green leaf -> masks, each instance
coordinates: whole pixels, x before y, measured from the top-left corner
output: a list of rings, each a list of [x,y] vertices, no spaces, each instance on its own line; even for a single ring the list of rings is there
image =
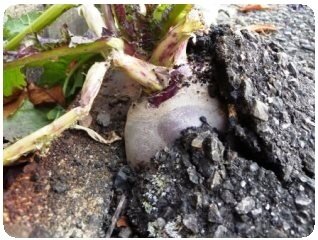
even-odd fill
[[[63,115],[66,111],[64,108],[58,105],[59,106],[57,106],[50,110],[47,114],[47,119],[52,121],[58,118]]]
[[[6,119],[3,119],[3,136],[9,141],[13,142],[17,139],[19,139],[25,136],[46,125],[50,122],[47,118],[47,109],[40,109],[34,108],[33,104],[29,100],[25,100],[23,104],[19,110],[12,116]]]
[[[65,94],[66,97],[69,97],[74,95],[78,89],[82,87],[85,80],[85,76],[83,72],[82,71],[78,71],[74,74],[73,79],[74,79],[73,84],[67,88],[71,90],[68,90]]]
[[[18,18],[13,18],[9,16],[8,17],[6,22],[4,23],[3,34],[5,40],[11,39],[19,33],[21,32],[32,23],[35,19],[41,15],[41,12],[39,11],[32,11]]]
[[[48,62],[43,65],[43,72],[38,82],[36,83],[40,86],[50,88],[58,84],[63,85],[63,83],[67,76],[66,69],[67,71],[68,64],[73,60],[71,59],[62,58],[58,60],[60,61],[54,62]]]
[[[181,22],[187,15],[191,10],[193,6],[192,4],[159,4],[154,11],[153,16],[153,21],[158,25],[161,30],[160,35],[161,33],[161,36],[165,35],[168,31],[170,27],[174,26]]]
[[[19,67],[15,67],[17,68],[13,68],[6,70],[4,70],[3,77],[3,90],[4,96],[9,96],[13,94],[14,90],[19,89],[21,89],[26,86],[25,76],[24,75],[21,71],[21,68]]]
[[[169,10],[170,7],[171,9],[171,4],[159,4],[155,9],[153,13],[153,18],[155,21],[159,22],[163,19],[165,12],[166,14]]]

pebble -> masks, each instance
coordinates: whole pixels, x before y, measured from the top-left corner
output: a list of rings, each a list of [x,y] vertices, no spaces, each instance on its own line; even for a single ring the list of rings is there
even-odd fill
[[[261,208],[254,209],[250,212],[253,214],[251,215],[256,216],[262,213],[262,208],[260,207]]]
[[[213,203],[211,203],[209,207],[208,217],[208,221],[214,223],[222,223],[222,219],[223,219],[220,213],[217,205]]]
[[[98,124],[104,127],[107,127],[110,123],[111,122],[110,119],[110,114],[108,113],[101,113],[103,112],[99,113],[97,116],[97,120],[96,118]]]
[[[293,79],[289,79],[288,82],[289,83],[293,85],[294,87],[298,88],[299,86],[299,80],[296,78],[291,78]]]
[[[251,79],[248,78],[246,79],[242,82],[244,89],[244,94],[245,98],[247,98],[251,96],[252,96],[253,90],[253,84],[251,80]]]
[[[244,197],[246,198],[243,198],[241,202],[239,202],[235,208],[236,211],[240,214],[246,214],[252,210],[255,206],[255,202],[253,198],[249,197]]]
[[[226,190],[221,193],[221,197],[224,202],[229,204],[230,203],[235,203],[236,201],[234,198],[233,194],[228,190]]]
[[[310,199],[306,196],[297,196],[295,200],[295,203],[299,206],[309,206],[307,205],[311,204],[312,200]]]
[[[182,221],[186,228],[187,228],[193,232],[194,233],[198,233],[199,227],[198,228],[197,217],[193,214],[188,214],[184,216],[183,221]]]
[[[223,158],[224,153],[224,149],[225,149],[221,141],[219,141],[217,137],[213,137],[211,140],[211,157],[213,161],[220,162]]]
[[[250,166],[250,170],[253,172],[257,171],[259,169],[259,165],[258,167],[257,163],[252,163]]]
[[[129,238],[132,234],[132,229],[131,231],[130,227],[125,227],[121,229],[118,235],[120,238]]]
[[[214,234],[215,239],[216,238],[225,237],[227,232],[228,232],[228,230],[225,226],[221,225],[219,225],[216,230]]]
[[[219,172],[217,171],[216,171],[213,176],[210,187],[212,189],[218,185],[222,182],[222,178]]]
[[[192,147],[197,148],[202,148],[202,144],[205,138],[210,134],[212,133],[209,131],[205,131],[207,132],[204,132],[200,134],[195,138],[193,139],[191,143]]]
[[[288,69],[292,75],[296,78],[298,77],[298,71],[295,65],[293,65],[295,64],[290,62],[287,66]]]
[[[315,52],[315,47],[311,45],[307,44],[301,44],[301,46],[302,48],[310,51]]]
[[[194,167],[188,167],[187,170],[189,177],[190,181],[194,183],[195,184],[199,184],[200,179],[199,178],[198,174],[195,169]]]
[[[259,119],[263,121],[268,121],[269,116],[268,115],[268,106],[267,106],[262,102],[258,100],[254,100],[253,111],[252,109],[252,114],[254,117]]]
[[[55,182],[53,185],[52,183],[52,188],[54,192],[59,193],[63,193],[67,191],[68,189],[68,185],[63,182],[59,181]]]

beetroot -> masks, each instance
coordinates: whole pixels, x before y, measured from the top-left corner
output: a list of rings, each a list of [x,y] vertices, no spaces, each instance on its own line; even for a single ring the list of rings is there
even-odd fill
[[[201,86],[198,84],[192,84],[188,87],[184,87],[179,90],[176,95],[163,102],[156,108],[145,98],[138,102],[135,102],[129,109],[125,130],[125,140],[127,160],[131,166],[136,167],[143,166],[150,162],[151,157],[158,151],[172,144],[180,135],[180,131],[189,127],[197,127],[201,125],[200,117],[204,116],[209,124],[221,131],[226,127],[226,116],[222,110],[221,106],[218,100],[209,96],[206,86]]]

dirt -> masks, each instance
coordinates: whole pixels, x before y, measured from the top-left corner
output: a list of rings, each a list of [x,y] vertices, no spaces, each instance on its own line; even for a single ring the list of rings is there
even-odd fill
[[[111,202],[116,198],[113,193],[112,184],[112,177],[125,162],[124,144],[123,139],[108,146],[94,141],[84,132],[76,130],[67,130],[57,139],[52,142],[49,152],[45,157],[35,156],[31,163],[21,166],[5,169],[7,182],[4,194],[5,229],[10,235],[24,237],[105,237],[105,220],[111,218],[109,211]],[[106,138],[111,131],[115,131],[119,136],[123,136],[123,130],[125,122],[125,113],[128,109],[129,101],[125,98],[104,95],[102,90],[94,104],[91,112],[92,122],[90,127]],[[99,112],[108,111],[109,105],[111,109],[110,113],[112,120],[110,125],[106,128],[99,125],[96,120]],[[124,101],[126,107],[122,106]]]
[[[150,166],[136,173],[125,164],[124,139],[106,146],[89,138],[86,133],[76,130],[68,130],[52,143],[49,153],[44,157],[34,156],[31,163],[5,169],[4,214],[5,229],[11,236],[30,237],[105,237],[122,193],[128,197],[121,215],[127,219],[121,228],[116,226],[111,237],[307,237],[313,230],[315,220],[314,209],[314,130],[312,110],[313,94],[310,90],[313,77],[308,69],[313,58],[312,51],[296,55],[309,58],[308,65],[295,65],[288,47],[282,47],[275,38],[260,35],[224,25],[218,25],[208,34],[197,38],[197,43],[188,46],[190,64],[199,80],[209,84],[210,95],[218,97],[226,106],[229,119],[227,132],[216,132],[201,117],[202,127],[186,129],[171,148],[166,148],[155,155]],[[106,138],[110,130],[122,137],[128,108],[131,102],[129,97],[111,93],[105,83],[93,106],[91,127]],[[284,6],[278,14],[294,13],[293,6]],[[301,16],[313,14],[309,9],[303,8],[295,12]],[[222,21],[231,24],[231,18]]]

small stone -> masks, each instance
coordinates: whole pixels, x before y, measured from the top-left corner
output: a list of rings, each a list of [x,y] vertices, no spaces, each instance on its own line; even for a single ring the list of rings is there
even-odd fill
[[[68,186],[64,183],[60,181],[55,182],[52,186],[52,190],[57,193],[63,193],[67,191],[68,190]]]
[[[224,147],[221,141],[219,141],[217,137],[214,134],[214,137],[212,137],[210,147],[211,145],[211,156],[212,160],[218,162],[222,161],[224,153]]]
[[[258,163],[253,163],[250,165],[250,169],[252,172],[256,172],[259,168],[260,167],[256,164]]]
[[[195,138],[192,140],[191,145],[193,147],[198,148],[202,148],[202,144],[205,138],[211,134],[211,132],[209,131],[205,131],[207,132],[204,132],[200,134]]]
[[[160,218],[157,219],[157,224],[160,229],[163,229],[166,224],[166,223],[165,219],[164,219],[160,217]]]
[[[299,216],[295,216],[296,221],[301,224],[303,225],[308,223],[307,222],[304,218],[303,218]]]
[[[288,82],[289,83],[293,85],[294,87],[298,88],[299,86],[299,80],[296,78],[291,78],[293,79],[289,79]]]
[[[177,222],[168,222],[165,226],[164,230],[169,237],[174,238],[181,238],[181,234],[180,236],[177,225],[180,224],[178,220]]]
[[[200,180],[200,179],[197,172],[194,167],[188,167],[187,170],[187,172],[189,176],[189,180],[195,184],[199,184]]]
[[[132,172],[130,168],[126,165],[122,167],[121,167],[117,173],[114,178],[114,187],[115,189],[120,191],[124,191],[128,190],[131,186],[131,183],[134,181],[134,177]]]
[[[96,119],[98,124],[104,127],[107,127],[110,123],[110,115],[109,113],[105,113],[101,112],[97,115],[97,119]]]
[[[210,204],[209,208],[208,217],[208,221],[214,223],[222,223],[222,217],[220,213],[217,205],[213,203],[211,204]]]
[[[293,63],[289,63],[287,66],[288,69],[292,75],[296,78],[298,77],[298,71],[296,67]]]
[[[287,54],[283,52],[278,52],[280,53],[277,53],[278,62],[281,66],[286,67],[287,65],[288,60],[288,56]]]
[[[268,106],[267,106],[262,102],[258,100],[254,100],[253,111],[252,109],[252,114],[254,117],[263,121],[268,121]]]
[[[125,227],[121,229],[118,235],[120,238],[129,238],[132,234],[132,229],[131,231],[130,227]]]
[[[229,204],[230,203],[236,203],[236,199],[235,201],[233,194],[228,190],[226,190],[221,193],[221,197],[224,202]]]
[[[256,216],[262,213],[262,208],[260,207],[261,208],[254,209],[250,212],[253,214],[251,215]]]
[[[270,205],[267,203],[265,207],[266,210],[269,210],[270,209]]]
[[[243,82],[244,94],[245,98],[247,98],[251,96],[252,96],[253,92],[253,85],[251,79],[247,78],[249,79],[245,79]]]
[[[283,224],[283,229],[286,231],[290,229],[290,225],[288,223],[284,221]]]
[[[79,119],[79,124],[82,126],[86,127],[90,127],[91,124],[93,119],[91,115],[90,114],[86,116],[82,119],[80,121]]]
[[[298,141],[301,148],[304,148],[306,143],[304,141],[300,140]]]
[[[186,228],[187,228],[193,232],[194,233],[198,233],[198,230],[199,226],[198,228],[197,217],[193,214],[188,214],[184,216],[183,221],[182,221]]]
[[[315,52],[315,47],[313,45],[307,44],[301,44],[301,46],[302,48],[310,51]]]
[[[216,238],[225,237],[227,232],[228,232],[228,230],[225,226],[221,225],[219,225],[216,230],[214,234],[215,239]]]
[[[204,140],[205,139],[200,136],[199,136],[197,137],[196,138],[192,140],[191,145],[192,147],[197,148],[202,148],[202,144]]]
[[[222,182],[222,178],[218,171],[215,171],[215,173],[213,175],[210,186],[211,188],[212,189],[217,186]]]
[[[283,110],[284,104],[283,100],[282,99],[278,97],[274,97],[273,102],[273,106],[279,110],[279,111]]]
[[[250,197],[247,197],[243,198],[241,202],[239,202],[235,208],[236,211],[240,214],[246,214],[252,210],[255,206],[255,201]]]
[[[246,184],[247,183],[243,180],[243,182],[242,180],[240,184],[242,188],[245,188]]]
[[[299,189],[300,191],[304,191],[306,189],[301,185],[299,185]]]
[[[309,206],[307,205],[311,204],[312,200],[310,199],[306,196],[297,196],[295,200],[295,203],[299,206]]]

